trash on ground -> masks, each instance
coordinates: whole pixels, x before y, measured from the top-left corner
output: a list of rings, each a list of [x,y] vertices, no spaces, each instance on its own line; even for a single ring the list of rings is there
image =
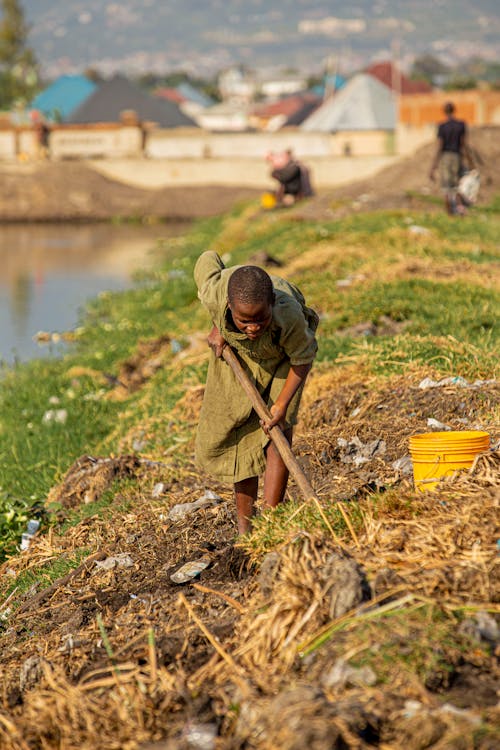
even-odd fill
[[[28,520],[26,532],[22,533],[21,539],[20,548],[23,551],[28,549],[30,545],[31,541],[36,533],[39,529],[40,525],[40,521],[34,519]]]
[[[399,472],[403,475],[411,475],[413,468],[412,460],[410,455],[407,455],[395,460],[391,465],[395,470]]]
[[[428,426],[434,429],[442,431],[450,431],[453,429],[452,428],[434,418],[428,418],[427,421],[427,426]]]
[[[460,376],[456,376],[452,377],[447,377],[437,381],[427,377],[420,382],[418,387],[421,389],[435,388],[439,387],[452,386],[475,388],[479,388],[486,385],[490,385],[495,383],[496,379],[482,380],[475,380],[474,382],[470,383],[464,378]]]
[[[418,225],[414,224],[409,226],[409,232],[412,234],[419,236],[424,236],[432,234],[431,230],[425,227]]]
[[[386,450],[386,442],[379,438],[364,444],[356,435],[349,441],[343,438],[338,438],[337,443],[341,451],[341,455],[340,460],[344,463],[352,463],[357,467],[371,460],[373,457],[385,454]]]
[[[134,563],[132,559],[128,554],[124,553],[120,553],[109,557],[102,561],[96,560],[95,563],[96,568],[106,570],[111,570],[116,567],[128,568],[133,566]]]
[[[166,487],[165,483],[161,482],[158,483],[154,485],[152,492],[152,497],[156,499],[157,498],[161,497],[164,493],[166,489]]]
[[[356,668],[352,666],[344,659],[340,658],[335,663],[333,667],[323,676],[322,681],[323,685],[328,688],[360,687],[371,686],[375,685],[377,681],[377,676],[371,667],[367,666]]]
[[[47,424],[53,422],[61,424],[66,424],[68,414],[66,409],[52,409],[46,411],[42,419],[42,423]]]
[[[172,339],[170,343],[171,350],[173,354],[177,354],[182,351],[183,347],[181,343],[177,340],[176,339]]]
[[[216,724],[206,724],[189,722],[182,733],[189,748],[193,750],[214,750],[216,746],[216,738],[218,733]]]
[[[193,513],[200,509],[214,505],[222,501],[222,498],[218,495],[210,490],[207,490],[199,499],[193,502],[177,504],[172,507],[169,512],[168,515],[169,520],[177,521],[192,513]]]
[[[174,573],[169,577],[174,583],[179,584],[184,583],[196,577],[211,564],[210,558],[204,557],[197,560],[191,561],[183,565]]]

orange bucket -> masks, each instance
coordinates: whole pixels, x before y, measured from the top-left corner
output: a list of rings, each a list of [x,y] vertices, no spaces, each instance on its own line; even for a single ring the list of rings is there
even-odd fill
[[[434,490],[440,479],[462,469],[470,469],[477,455],[490,449],[490,437],[488,433],[480,431],[451,431],[449,432],[438,432],[415,435],[410,437],[410,452],[412,460],[415,488],[421,491]]]

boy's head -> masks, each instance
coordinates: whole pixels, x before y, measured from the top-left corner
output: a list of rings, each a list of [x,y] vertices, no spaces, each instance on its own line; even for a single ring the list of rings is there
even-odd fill
[[[228,304],[233,321],[237,329],[251,339],[258,339],[270,325],[272,318],[272,309],[275,299],[274,291],[271,279],[265,271],[257,266],[241,266],[232,273],[228,285]]]
[[[455,111],[455,106],[452,102],[448,101],[450,102],[446,102],[443,108],[446,115],[449,117],[453,115]]]

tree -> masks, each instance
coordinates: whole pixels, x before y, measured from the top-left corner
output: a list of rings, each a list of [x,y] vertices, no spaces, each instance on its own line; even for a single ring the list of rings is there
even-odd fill
[[[424,80],[431,84],[435,83],[435,79],[445,76],[449,73],[450,68],[437,58],[430,54],[425,54],[415,58],[411,71],[410,77],[415,80]]]
[[[0,108],[9,108],[17,102],[25,104],[32,96],[36,88],[38,77],[36,59],[33,51],[27,44],[29,28],[25,20],[23,9],[19,0],[1,0],[2,18],[0,24]]]

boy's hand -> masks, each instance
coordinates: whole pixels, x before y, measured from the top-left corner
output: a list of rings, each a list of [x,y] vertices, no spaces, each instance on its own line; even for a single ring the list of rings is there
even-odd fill
[[[280,423],[284,423],[284,421],[286,414],[286,406],[282,406],[277,402],[269,408],[273,419],[267,420],[260,420],[260,424],[265,433],[268,434],[271,429],[276,425]]]
[[[219,358],[222,356],[222,352],[227,343],[220,333],[217,327],[214,325],[212,329],[207,338],[208,345],[212,350],[217,358]]]

